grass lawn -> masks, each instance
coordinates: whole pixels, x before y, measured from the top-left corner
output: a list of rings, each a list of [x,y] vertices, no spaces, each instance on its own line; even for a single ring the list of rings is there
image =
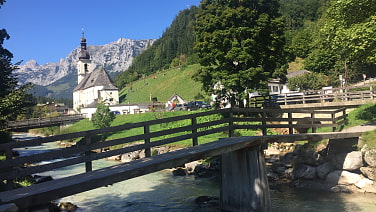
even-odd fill
[[[150,96],[155,98],[156,96],[158,102],[165,103],[172,95],[177,94],[182,97],[185,101],[198,100],[203,100],[204,92],[202,91],[202,87],[201,83],[197,82],[192,79],[192,75],[201,67],[197,65],[191,65],[181,70],[176,68],[167,70],[160,72],[154,74],[141,79],[127,86],[121,90],[119,94],[122,100],[121,103],[150,103]]]
[[[173,112],[158,112],[138,114],[121,115],[117,115],[111,126],[116,126],[125,124],[130,123],[135,123],[166,118],[175,116],[179,116],[193,113],[202,112],[200,111],[177,111]],[[150,132],[155,132],[170,129],[191,125],[191,121],[192,120],[188,119],[178,121],[154,125],[150,127]],[[130,129],[108,134],[104,136],[106,138],[103,140],[111,140],[143,134],[144,130],[142,126],[138,128]],[[80,121],[69,127],[61,131],[61,134],[77,132],[90,130],[95,129],[92,123],[89,119],[85,119]],[[226,132],[218,133],[202,136],[198,138],[200,144],[214,141],[224,137],[228,137],[227,131]],[[222,118],[219,114],[212,115],[203,117],[198,117],[197,123],[201,123],[214,121]],[[189,131],[168,135],[152,138],[151,142],[160,140],[168,138],[192,133]],[[192,142],[191,138],[186,140],[180,141],[170,145],[181,147],[192,146]],[[257,134],[259,132],[252,130],[238,130],[235,135],[249,136]],[[95,141],[104,138],[102,137],[98,137],[93,139]],[[81,139],[77,139],[70,142],[76,142]],[[210,128],[220,127],[220,125],[217,125]],[[199,131],[205,129],[197,129]],[[119,148],[118,146],[112,148]],[[205,128],[206,131],[209,128]]]

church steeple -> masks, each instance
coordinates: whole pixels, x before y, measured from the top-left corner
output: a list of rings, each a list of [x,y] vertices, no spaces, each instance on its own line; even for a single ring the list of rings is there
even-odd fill
[[[84,79],[87,74],[91,72],[90,67],[89,67],[91,63],[89,52],[88,53],[87,48],[86,39],[84,35],[84,31],[82,31],[81,46],[80,51],[78,55],[77,70],[78,80],[78,84]]]
[[[83,59],[90,60],[90,56],[87,50],[86,41],[86,39],[84,35],[84,32],[82,32],[81,45],[81,49],[79,54],[79,58],[80,60]]]

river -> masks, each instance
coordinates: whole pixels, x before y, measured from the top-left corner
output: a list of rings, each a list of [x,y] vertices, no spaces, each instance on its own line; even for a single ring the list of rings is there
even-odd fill
[[[104,187],[99,188],[60,199],[59,202],[72,202],[78,206],[78,212],[118,212],[173,211],[205,212],[220,211],[218,208],[202,207],[197,206],[194,201],[199,196],[212,196],[219,197],[219,185],[213,179],[199,178],[192,176],[173,176],[170,170],[163,170],[158,172],[153,173]],[[304,212],[318,211],[331,212],[351,212],[355,211],[360,212],[370,212],[376,211],[376,194],[351,194],[322,192],[311,190],[296,189],[286,186],[277,190],[271,189],[271,201],[273,211]],[[53,171],[47,172],[40,174],[47,176],[49,175],[56,179],[84,171],[84,164],[77,165]],[[18,149],[21,155],[44,151],[58,147],[53,143],[41,146],[24,149]],[[97,169],[108,166],[117,164],[118,162],[103,160],[93,161],[93,169]]]

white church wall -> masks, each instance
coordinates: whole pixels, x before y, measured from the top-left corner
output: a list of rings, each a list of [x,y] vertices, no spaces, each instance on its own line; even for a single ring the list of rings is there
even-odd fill
[[[118,90],[101,90],[100,93],[101,100],[110,104],[111,105],[115,105],[119,103],[118,101],[119,97]]]
[[[110,106],[109,107],[110,111],[111,111],[118,114],[124,115],[129,114],[133,114],[144,113],[149,112],[149,108],[147,106],[133,105],[112,105]],[[81,113],[84,114],[84,117],[87,118],[91,119],[93,114],[96,112],[96,108],[92,107],[90,108],[86,107],[88,108],[81,108]]]

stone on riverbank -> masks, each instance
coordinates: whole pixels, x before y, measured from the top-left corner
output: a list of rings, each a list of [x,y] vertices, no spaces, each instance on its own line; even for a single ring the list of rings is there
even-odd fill
[[[376,168],[376,149],[370,149],[366,147],[366,144],[364,148],[362,148],[362,152],[364,152],[364,161],[371,167],[372,167]]]
[[[298,167],[294,168],[292,175],[292,178],[295,179],[312,179],[316,178],[317,175],[315,167],[314,167],[307,165],[299,165]]]
[[[144,150],[132,151],[134,152],[125,153],[121,155],[121,162],[123,163],[132,161],[146,157],[145,156],[145,150],[143,149]]]
[[[355,184],[364,178],[361,175],[347,171],[341,170],[336,170],[331,172],[326,176],[326,177],[325,181],[329,183],[339,184],[344,185],[348,185]]]
[[[360,170],[363,175],[370,179],[375,181],[376,179],[376,168],[370,167],[361,167]]]
[[[329,162],[325,162],[325,163],[320,165],[316,168],[317,172],[317,176],[321,179],[325,179],[325,178],[327,175],[329,173],[334,170],[335,170],[335,166],[331,163]]]
[[[363,166],[363,160],[362,153],[359,151],[353,151],[349,153],[344,153],[338,154],[333,157],[332,162],[335,166],[337,169],[341,169],[351,171],[358,170],[359,168]]]

